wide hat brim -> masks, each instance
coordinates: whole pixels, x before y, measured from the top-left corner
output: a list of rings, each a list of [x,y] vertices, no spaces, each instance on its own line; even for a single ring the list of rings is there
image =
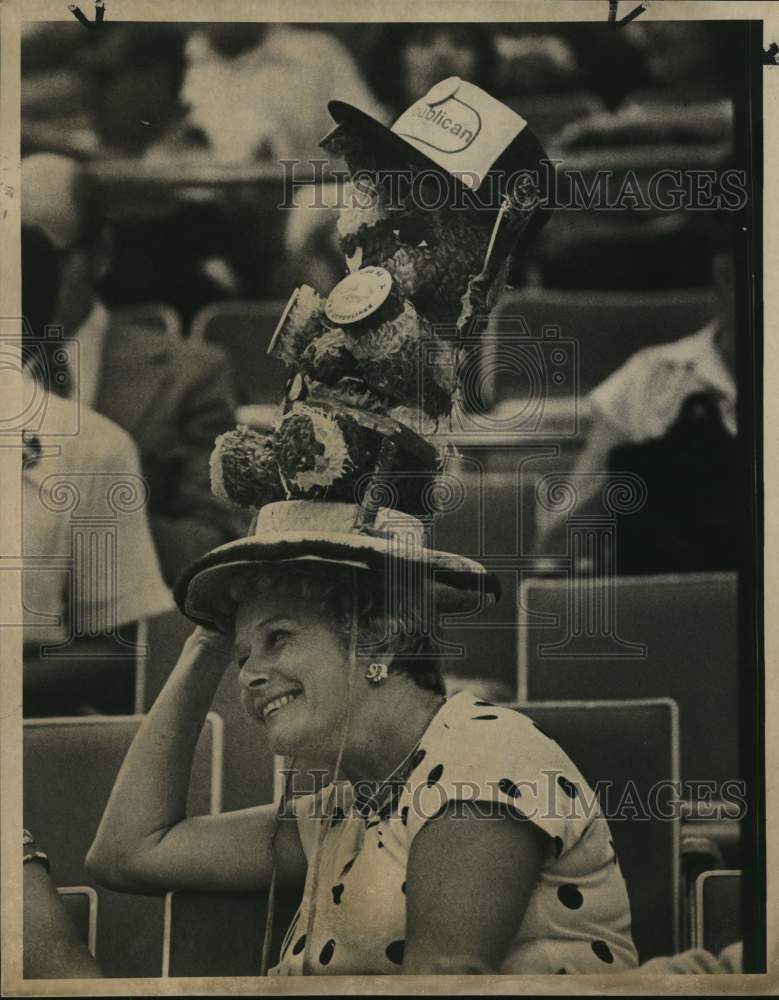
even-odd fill
[[[384,575],[394,580],[406,580],[411,566],[419,567],[419,575],[411,578],[424,580],[431,589],[433,613],[473,610],[496,603],[502,591],[498,577],[473,560],[454,554],[426,548],[401,555],[386,538],[330,533],[325,537],[305,532],[286,532],[239,539],[222,545],[203,556],[184,571],[174,587],[174,598],[183,614],[197,624],[220,628],[235,610],[229,594],[229,582],[253,567],[309,562],[326,563]]]

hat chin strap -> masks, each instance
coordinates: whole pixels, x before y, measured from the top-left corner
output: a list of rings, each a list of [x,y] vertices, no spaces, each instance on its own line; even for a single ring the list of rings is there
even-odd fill
[[[275,903],[277,876],[277,867],[275,852],[275,847],[280,816],[285,810],[290,797],[291,787],[295,764],[295,759],[293,756],[290,768],[286,771],[283,790],[274,817],[274,822],[271,837],[271,852],[273,859],[273,864],[269,889],[261,959],[261,976],[267,976],[272,935],[275,916]]]
[[[350,730],[357,659],[358,619],[358,570],[352,567],[352,615],[350,627],[348,692],[346,717],[331,784],[331,790],[317,835],[313,856],[310,862],[311,875],[305,943],[302,966],[305,975],[309,964],[309,955],[316,912],[316,904],[319,883],[321,848],[328,829],[331,812],[330,806],[337,791],[343,757]],[[275,855],[275,844],[280,813],[285,810],[289,797],[291,782],[295,761],[293,756],[291,767],[285,775],[285,783],[275,816],[271,842],[273,857],[273,867],[269,889],[266,921],[263,940],[261,967],[261,976],[267,976],[275,913],[275,897],[278,865]]]

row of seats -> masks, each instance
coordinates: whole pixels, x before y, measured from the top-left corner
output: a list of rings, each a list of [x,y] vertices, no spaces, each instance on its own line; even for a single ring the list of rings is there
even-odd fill
[[[548,400],[563,397],[581,398],[640,348],[675,339],[695,331],[712,315],[713,302],[710,292],[686,289],[671,293],[571,292],[531,288],[503,296],[483,340],[486,377],[474,405],[486,407],[501,399],[527,396],[542,412]],[[267,356],[267,347],[285,306],[283,302],[232,301],[208,305],[196,315],[191,328],[191,338],[219,344],[233,361],[240,404],[277,404],[286,378],[283,364]],[[528,426],[535,413],[527,411],[524,425],[514,431],[542,435],[545,426]],[[558,428],[550,426],[546,433],[555,433]]]
[[[90,167],[105,193],[106,210],[112,223],[120,223],[128,217],[143,217],[194,197],[222,199],[238,198],[267,212],[294,198],[294,192],[286,190],[292,178],[284,175],[278,164],[266,163],[233,164],[191,159],[187,161],[140,161],[136,158],[111,158],[93,160]],[[697,141],[677,142],[658,134],[656,126],[642,130],[641,123],[633,118],[633,134],[623,142],[602,141],[596,136],[578,143],[580,148],[561,152],[548,149],[558,172],[580,172],[589,188],[596,172],[609,172],[616,192],[628,172],[646,179],[658,171],[674,167],[691,170],[717,167],[727,149],[728,131],[697,137]],[[588,95],[574,95],[569,104],[567,99],[545,95],[541,102],[550,115],[543,129],[545,141],[571,121],[580,120],[583,111],[595,110]],[[313,184],[322,183],[314,168],[299,163],[294,175],[295,183],[309,180]],[[28,151],[34,152],[34,137],[30,129]],[[521,114],[533,121],[522,109]]]
[[[445,672],[449,677],[499,684],[506,695],[528,703],[574,699],[586,701],[670,697],[678,704],[681,715],[680,769],[684,781],[713,781],[719,787],[740,777],[738,710],[738,576],[730,573],[627,577],[578,581],[563,571],[543,578],[513,568],[501,570],[499,559],[494,560],[504,585],[504,599],[491,609],[447,617],[437,636],[448,645]],[[215,697],[214,708],[229,723],[224,750],[229,779],[223,791],[226,808],[238,808],[271,798],[269,786],[256,783],[253,770],[239,767],[241,753],[249,760],[265,760],[255,727],[237,704],[237,667],[229,668]],[[148,621],[144,655],[137,660],[136,711],[144,712],[152,705],[174,664],[192,625],[176,612]]]
[[[690,911],[682,867],[685,846],[680,815],[663,816],[679,780],[679,716],[676,704],[670,699],[638,699],[627,701],[574,701],[540,702],[515,706],[527,714],[571,756],[599,797],[610,824],[631,903],[634,937],[641,960],[678,951],[689,941]],[[142,716],[27,720],[24,727],[24,820],[51,854],[53,878],[61,886],[91,886],[83,864],[121,763]],[[163,952],[163,928],[172,926],[171,899],[120,894],[92,885],[100,903],[95,952],[107,976],[159,976],[166,966],[170,972],[172,951]],[[197,748],[189,791],[188,814],[199,815],[221,812],[222,782],[230,777],[224,758],[224,738],[231,725],[212,712],[208,717]],[[296,900],[281,900],[280,925],[294,912]],[[181,942],[181,954],[198,955],[192,939]],[[272,762],[263,775],[269,792],[273,787],[274,770]],[[262,911],[265,902],[257,896],[243,905]],[[646,816],[635,816],[636,802],[650,810]],[[657,798],[657,787],[668,788],[666,799]],[[254,943],[259,955],[260,935]],[[253,767],[247,758],[242,766]]]
[[[260,973],[260,950],[257,943],[263,939],[266,914],[265,900],[263,894],[171,892],[165,896],[162,977],[187,977],[251,976]],[[742,873],[738,870],[711,870],[696,878],[693,895],[694,917],[690,946],[716,954],[741,938],[740,922]],[[62,887],[58,890],[82,938],[94,957],[98,908],[97,894],[90,886]],[[290,900],[277,900],[275,931],[282,934],[291,908]]]
[[[50,855],[52,877],[59,886],[90,886],[98,894],[100,915],[95,951],[106,976],[160,976],[162,958],[163,899],[120,894],[94,885],[84,872],[84,859],[93,839],[121,764],[140,723],[140,717],[90,716],[24,721],[24,820]],[[223,736],[222,719],[215,713],[210,713],[200,738],[194,760],[188,803],[190,816],[222,812],[221,787],[224,770],[222,758]]]

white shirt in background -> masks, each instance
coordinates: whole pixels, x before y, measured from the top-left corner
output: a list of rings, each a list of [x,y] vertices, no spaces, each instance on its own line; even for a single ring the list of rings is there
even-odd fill
[[[26,462],[22,471],[22,532],[24,624],[24,641],[57,642],[67,635],[69,605],[80,620],[82,630],[92,626],[99,631],[112,620],[117,626],[170,611],[174,606],[170,591],[163,581],[145,506],[134,499],[143,496],[140,462],[134,442],[127,433],[110,420],[71,399],[45,393],[25,375],[25,393],[44,393],[40,417],[31,421],[29,432],[36,438],[42,450],[37,463]],[[77,523],[81,534],[93,530],[101,545],[112,547],[115,536],[115,575],[108,583],[94,564],[73,557],[72,527]],[[110,498],[112,486],[117,492]]]
[[[737,390],[735,382],[715,343],[716,322],[712,321],[696,333],[673,342],[641,349],[590,393],[591,404],[629,441],[640,442],[661,437],[677,419],[685,399],[695,392],[713,391],[717,396],[723,423],[728,432],[735,436],[737,432]]]
[[[93,408],[96,402],[105,340],[110,323],[110,314],[102,302],[96,299],[89,314],[76,333],[74,338],[78,345],[77,351],[68,350],[68,363],[72,387],[72,398],[78,400],[84,406]]]
[[[216,159],[227,164],[286,159],[320,159],[325,155],[317,143],[335,126],[326,107],[330,99],[346,101],[383,120],[386,116],[362,78],[357,66],[345,47],[329,33],[273,23],[257,46],[229,59],[212,48],[204,32],[193,32],[187,44],[188,67],[180,99],[189,107],[188,121],[206,134]]]

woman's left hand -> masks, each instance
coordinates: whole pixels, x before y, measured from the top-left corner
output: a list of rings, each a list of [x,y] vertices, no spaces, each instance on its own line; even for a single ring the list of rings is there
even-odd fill
[[[197,625],[187,641],[196,647],[203,648],[228,660],[232,659],[234,639],[232,635],[228,635],[215,630],[208,629],[203,626]]]

